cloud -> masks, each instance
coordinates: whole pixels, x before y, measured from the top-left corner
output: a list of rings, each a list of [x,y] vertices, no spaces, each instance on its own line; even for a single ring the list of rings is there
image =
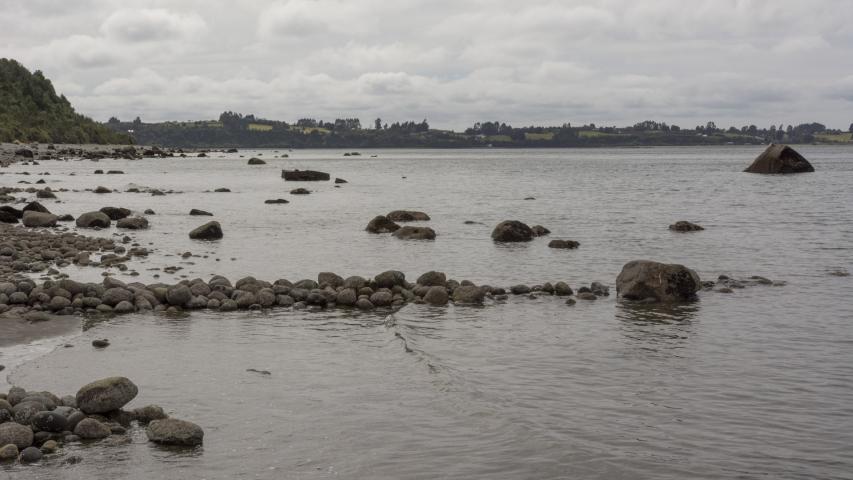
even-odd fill
[[[165,9],[122,9],[114,12],[101,24],[101,30],[106,37],[125,42],[145,42],[167,40],[184,36],[188,37],[199,34],[206,26],[205,22],[197,13],[183,14],[175,13]]]

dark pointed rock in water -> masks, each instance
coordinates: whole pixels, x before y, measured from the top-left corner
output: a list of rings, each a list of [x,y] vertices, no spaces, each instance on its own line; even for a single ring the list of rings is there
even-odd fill
[[[386,217],[390,220],[396,222],[426,221],[430,221],[430,216],[423,212],[417,211],[400,210],[396,210],[387,214]]]
[[[197,209],[191,209],[189,213],[189,215],[194,216],[213,216],[213,214],[209,212]]]
[[[536,225],[531,227],[531,229],[533,232],[534,236],[538,237],[547,235],[551,233],[550,230],[540,225]]]
[[[101,439],[110,436],[112,432],[108,426],[93,418],[84,418],[78,422],[74,429],[73,433],[82,439],[87,440]]]
[[[564,249],[574,249],[579,247],[579,242],[570,240],[554,239],[549,242],[548,246],[549,248]]]
[[[100,211],[108,216],[112,220],[119,220],[127,217],[131,215],[131,210],[126,208],[116,207],[112,207],[108,206],[100,209]]]
[[[393,236],[400,239],[409,240],[434,240],[436,237],[436,233],[432,228],[426,227],[416,227],[407,225],[400,228],[393,232]]]
[[[652,261],[637,260],[629,262],[625,265],[616,280],[617,293],[621,298],[638,301],[648,299],[653,299],[659,302],[671,302],[690,301],[696,299],[696,294],[702,287],[701,280],[696,272],[682,265],[661,263]]]
[[[198,227],[190,232],[188,236],[192,239],[207,240],[217,240],[223,238],[223,234],[220,223],[216,221],[212,221]]]
[[[265,200],[264,204],[285,204],[289,203],[289,201],[285,199],[280,198],[278,199],[271,199]]]
[[[55,227],[58,220],[57,216],[49,213],[45,213],[34,211],[25,211],[22,220],[23,225],[27,227],[34,228]]]
[[[23,207],[22,212],[33,211],[43,213],[52,213],[48,209],[38,202],[34,201],[29,203]]]
[[[677,221],[677,222],[669,226],[669,230],[677,232],[684,232],[701,231],[705,229],[699,225],[686,221]]]
[[[348,183],[345,179],[339,178],[335,178],[334,184],[343,184]]]
[[[290,194],[297,195],[306,195],[312,193],[308,190],[300,187],[301,188],[297,188],[290,191]]]
[[[373,218],[368,224],[365,230],[371,233],[391,233],[399,229],[401,227],[394,222],[388,219],[387,217],[381,215]]]
[[[88,384],[82,387],[76,394],[76,402],[81,411],[87,414],[102,413],[120,409],[136,397],[138,390],[137,386],[131,381],[125,377],[108,377]]]
[[[265,165],[266,163],[265,161],[258,158],[253,157],[248,160],[247,164],[250,165]]]
[[[109,216],[100,211],[94,211],[92,212],[87,212],[80,215],[76,220],[77,227],[82,228],[106,228],[110,226],[111,220]]]
[[[776,144],[771,144],[763,153],[759,155],[749,167],[743,172],[765,174],[784,174],[814,172],[813,166],[800,154],[788,145]]]
[[[195,446],[203,443],[204,432],[201,427],[191,422],[175,419],[168,418],[151,421],[146,430],[147,437],[152,442],[169,445]]]
[[[31,428],[14,422],[6,422],[1,424],[0,425],[0,445],[4,445],[13,444],[19,449],[27,448],[33,444],[34,434]]]
[[[0,206],[0,213],[7,215],[16,219],[21,219],[24,212],[13,207],[4,205],[5,206]],[[13,221],[8,223],[14,223]]]
[[[532,229],[527,225],[522,222],[513,220],[508,220],[500,223],[495,227],[490,237],[496,242],[522,242],[531,241],[535,235]]]
[[[282,170],[282,177],[287,181],[326,181],[330,180],[330,174],[323,172],[308,170]]]

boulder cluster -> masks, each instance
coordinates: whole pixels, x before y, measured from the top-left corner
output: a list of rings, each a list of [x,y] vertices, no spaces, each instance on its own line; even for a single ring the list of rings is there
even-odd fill
[[[167,445],[194,446],[202,444],[204,433],[201,427],[190,422],[170,418],[160,406],[152,405],[131,409],[124,409],[138,394],[138,387],[126,377],[110,377],[95,381],[81,387],[75,395],[58,396],[48,391],[28,391],[19,387],[12,387],[8,393],[0,393],[0,463],[17,460],[23,463],[32,463],[41,460],[43,456],[60,452],[65,445],[82,442],[92,442],[112,436],[125,436],[130,428],[147,426],[146,431],[149,441]]]

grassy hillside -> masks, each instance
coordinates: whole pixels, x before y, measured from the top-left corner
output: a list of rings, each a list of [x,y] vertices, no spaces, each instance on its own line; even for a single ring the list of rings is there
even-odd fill
[[[56,93],[50,81],[39,71],[31,72],[15,60],[0,58],[0,142],[11,142],[17,140],[22,142],[67,143],[129,143],[130,139],[127,135],[116,132],[76,112],[65,97]]]

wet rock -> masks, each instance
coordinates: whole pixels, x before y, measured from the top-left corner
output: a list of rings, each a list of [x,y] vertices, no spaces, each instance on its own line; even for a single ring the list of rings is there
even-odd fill
[[[433,240],[436,238],[436,234],[432,228],[426,227],[404,226],[394,231],[392,235],[397,238],[405,240]]]
[[[20,463],[33,463],[39,461],[43,456],[43,454],[39,448],[31,446],[26,448],[21,451],[19,459]]]
[[[606,286],[599,282],[592,282],[590,286],[590,291],[597,296],[609,296],[609,287]]]
[[[151,421],[145,431],[149,440],[156,443],[171,445],[194,446],[203,444],[204,433],[201,427],[191,422],[175,419],[169,418]]]
[[[519,221],[511,220],[500,222],[496,227],[495,227],[490,237],[496,242],[523,242],[530,241],[535,237],[533,230],[527,225]]]
[[[448,304],[449,296],[445,287],[443,286],[431,286],[423,297],[423,301],[431,305],[442,306]]]
[[[221,226],[218,221],[212,221],[198,227],[190,232],[188,236],[192,239],[207,240],[215,240],[223,238],[223,234]]]
[[[535,237],[543,236],[547,235],[551,233],[550,230],[540,225],[535,225],[531,227],[531,229]]]
[[[355,305],[358,299],[357,294],[355,290],[351,288],[346,288],[338,292],[336,299],[336,304],[343,306],[351,306]]]
[[[125,208],[117,207],[111,207],[107,206],[100,209],[100,211],[106,215],[112,220],[120,220],[127,217],[131,215],[131,210]]]
[[[549,242],[548,246],[549,248],[564,249],[574,249],[579,247],[579,242],[571,240],[554,239]]]
[[[372,304],[377,307],[383,307],[390,306],[393,301],[393,295],[389,292],[384,290],[380,290],[372,294],[369,299]]]
[[[34,201],[29,203],[25,206],[24,206],[22,210],[23,212],[32,211],[43,213],[52,213],[48,209],[38,202]]]
[[[390,289],[399,285],[401,286],[405,284],[405,275],[399,271],[389,270],[379,274],[374,277],[374,282],[378,288],[386,288]]]
[[[566,282],[559,281],[554,284],[554,293],[559,296],[569,296],[574,293],[570,286]]]
[[[18,458],[19,453],[19,449],[17,445],[13,444],[6,444],[0,448],[0,462],[4,462],[14,460]]]
[[[666,264],[650,261],[638,260],[627,263],[623,268],[616,281],[617,294],[622,298],[630,300],[640,300],[653,299],[659,302],[674,302],[694,300],[696,296],[696,292],[701,289],[701,280],[696,272],[682,265],[672,264]]]
[[[228,188],[221,187],[219,188],[214,189],[215,194],[216,193],[229,193],[232,191]]]
[[[700,231],[705,229],[699,225],[686,221],[677,221],[677,222],[669,226],[669,230],[677,232],[687,232]]]
[[[744,170],[743,172],[763,174],[784,174],[814,172],[814,167],[801,155],[790,146],[778,144],[772,144],[761,154],[755,159],[751,165]]]
[[[31,428],[14,422],[7,422],[0,424],[0,445],[6,445],[10,444],[14,445],[19,449],[27,448],[33,444],[33,432]]]
[[[12,412],[15,422],[25,425],[31,424],[32,420],[39,412],[48,409],[42,402],[31,400],[23,400],[15,405]]]
[[[42,444],[40,449],[42,453],[47,454],[55,453],[58,449],[58,443],[54,440],[50,439],[52,440],[48,440]]]
[[[152,421],[168,418],[168,416],[164,411],[162,407],[155,405],[148,405],[133,410],[132,413],[133,417],[141,424],[146,424]]]
[[[61,432],[65,430],[67,426],[67,420],[65,417],[58,413],[50,411],[40,411],[34,415],[31,421],[34,428],[39,431],[52,432]]]
[[[143,217],[128,217],[117,221],[117,228],[129,229],[134,230],[146,229],[149,227],[149,223],[147,219]]]
[[[30,210],[23,212],[22,224],[27,227],[36,228],[55,227],[58,220],[58,216],[48,213],[43,213]]]
[[[368,298],[359,298],[356,303],[356,307],[362,310],[371,310],[375,308],[375,307],[372,303]]]
[[[461,304],[482,304],[485,297],[485,291],[479,287],[471,285],[461,285],[454,289],[452,297],[454,303]]]
[[[334,183],[337,184],[343,184],[348,183],[347,181],[341,178],[335,178]]]
[[[578,299],[583,300],[593,301],[598,299],[598,297],[593,293],[588,291],[578,292],[577,297]]]
[[[434,271],[430,271],[423,274],[417,279],[416,283],[420,285],[429,286],[445,286],[447,281],[446,274],[442,272]]]
[[[194,216],[213,216],[213,214],[209,212],[193,208],[193,209],[190,210],[189,215]]]
[[[80,215],[76,220],[77,227],[82,228],[106,228],[110,226],[111,220],[109,216],[99,211],[95,211],[93,212],[88,212]]]
[[[253,157],[248,160],[247,164],[250,165],[266,165],[265,161],[258,158]]]
[[[74,429],[73,433],[82,439],[87,440],[101,439],[110,436],[112,432],[108,426],[93,418],[84,418],[78,422]]]
[[[116,376],[118,377],[110,377],[95,381],[84,386],[77,392],[76,399],[77,404],[81,411],[87,414],[102,413],[120,409],[136,397],[138,390],[137,386],[125,377]],[[78,434],[75,429],[75,434]]]
[[[318,274],[318,287],[329,286],[333,288],[336,288],[343,285],[344,279],[338,275],[332,272],[322,272]]]
[[[264,204],[285,204],[289,203],[289,201],[285,199],[279,198],[277,199],[271,199],[265,200]]]
[[[189,287],[183,284],[179,284],[169,288],[166,293],[166,301],[169,305],[181,307],[187,304],[192,299],[192,293]]]
[[[399,210],[395,210],[387,214],[386,217],[390,220],[394,222],[428,221],[431,219],[426,213],[418,211]]]
[[[371,233],[391,233],[399,229],[401,227],[386,217],[381,215],[373,218],[368,224],[365,230]]]
[[[328,173],[308,170],[282,170],[282,177],[287,181],[326,181],[330,180],[330,176]]]
[[[530,293],[532,290],[530,286],[522,284],[518,284],[520,285],[515,285],[511,287],[510,288],[510,292],[515,295],[522,295]]]
[[[93,191],[94,193],[99,194],[105,194],[110,193],[113,191],[108,188],[101,186],[97,186]]]

